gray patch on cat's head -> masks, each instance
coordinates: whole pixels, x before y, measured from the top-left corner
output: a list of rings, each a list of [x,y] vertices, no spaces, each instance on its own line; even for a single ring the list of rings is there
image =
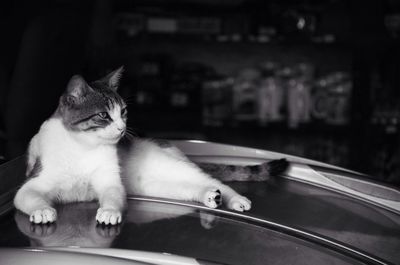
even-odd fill
[[[84,131],[97,130],[108,126],[112,121],[108,113],[113,110],[117,104],[124,113],[120,113],[122,118],[126,123],[126,105],[123,99],[117,92],[118,84],[123,68],[121,67],[104,77],[89,84],[85,81],[83,77],[76,75],[71,78],[63,95],[60,97],[58,109],[56,115],[61,117],[64,125],[67,129],[74,131]]]

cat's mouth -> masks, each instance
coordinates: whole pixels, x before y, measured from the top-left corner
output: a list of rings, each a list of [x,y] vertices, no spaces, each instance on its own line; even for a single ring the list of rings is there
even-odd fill
[[[111,141],[115,141],[118,142],[123,136],[123,134],[121,134],[116,136],[110,139],[113,140]]]
[[[118,134],[118,135],[107,137],[102,137],[100,138],[107,142],[112,143],[110,144],[116,143],[122,138],[124,134]]]

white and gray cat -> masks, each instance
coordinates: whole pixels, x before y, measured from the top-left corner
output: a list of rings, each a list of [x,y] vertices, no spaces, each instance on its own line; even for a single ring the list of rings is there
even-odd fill
[[[102,78],[89,84],[80,76],[73,76],[59,102],[58,108],[52,116],[42,124],[38,133],[32,138],[28,148],[27,169],[27,180],[17,192],[14,201],[16,208],[28,215],[32,223],[50,223],[58,219],[54,204],[61,203],[98,200],[100,206],[97,211],[96,220],[100,223],[115,225],[121,222],[127,193],[132,194],[199,202],[211,208],[217,208],[223,201],[230,210],[243,211],[251,209],[251,201],[220,181],[212,177],[189,160],[176,147],[160,145],[149,139],[134,139],[128,148],[120,148],[118,142],[126,133],[127,107],[117,90],[122,71],[122,67]],[[237,168],[233,166],[210,166],[220,174],[243,175],[243,174],[268,176],[273,173],[279,174],[287,168],[287,160],[276,160],[261,165]]]

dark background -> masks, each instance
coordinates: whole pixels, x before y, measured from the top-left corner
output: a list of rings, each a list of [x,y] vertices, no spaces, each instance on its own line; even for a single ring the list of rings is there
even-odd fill
[[[159,0],[35,1],[22,0],[18,1],[2,1],[0,11],[0,154],[5,161],[23,153],[27,144],[42,122],[52,114],[69,79],[74,74],[81,74],[91,81],[122,65],[126,68],[119,92],[129,101],[129,126],[142,136],[182,139],[199,139],[260,148],[302,156],[346,167],[373,175],[378,180],[399,185],[400,181],[399,125],[400,119],[400,71],[399,66],[400,2],[392,0],[378,1],[310,0],[294,1],[264,0]]]

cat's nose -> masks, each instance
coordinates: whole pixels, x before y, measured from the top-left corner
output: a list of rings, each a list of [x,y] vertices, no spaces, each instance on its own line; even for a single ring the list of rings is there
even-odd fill
[[[125,131],[125,127],[117,127],[117,129],[122,135]]]

